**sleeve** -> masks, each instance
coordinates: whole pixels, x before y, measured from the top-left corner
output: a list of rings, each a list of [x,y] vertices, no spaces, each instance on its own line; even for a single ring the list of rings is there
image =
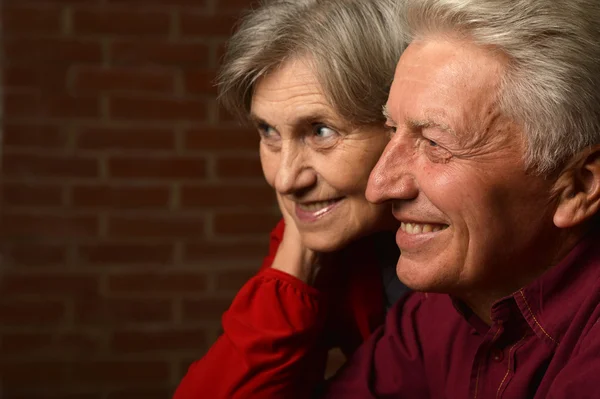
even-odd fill
[[[596,399],[600,398],[600,390],[598,390],[598,379],[600,375],[600,317],[588,333],[586,339],[583,340],[581,348],[558,374],[554,380],[549,390],[548,399],[562,399],[577,398]]]
[[[261,268],[263,270],[271,267],[280,244],[282,240],[285,227],[285,223],[283,217],[271,232],[270,235],[269,246],[269,250],[268,254],[264,259]]]
[[[186,375],[175,392],[174,399],[192,399],[209,398],[213,399],[258,398],[305,398],[310,396],[323,377],[328,348],[321,342],[325,321],[325,300],[318,290],[287,274],[271,268],[268,255],[261,271],[244,285],[222,318],[224,332],[204,357],[191,365]],[[270,255],[277,250],[278,229],[283,232],[283,226],[281,222],[272,235]]]
[[[417,293],[411,293],[401,298],[388,313],[385,324],[377,329],[371,336],[354,354],[339,373],[324,386],[318,397],[330,399],[361,399],[387,397],[429,398],[429,394],[424,370],[422,350],[420,346],[417,326],[423,300],[423,294]]]

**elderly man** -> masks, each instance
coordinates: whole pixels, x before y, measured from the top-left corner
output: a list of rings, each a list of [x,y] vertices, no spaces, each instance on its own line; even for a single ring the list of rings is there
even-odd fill
[[[374,203],[392,202],[394,215],[402,224],[395,237],[402,253],[396,267],[399,278],[418,293],[407,294],[391,311],[385,324],[355,355],[326,390],[327,398],[600,398],[600,48],[600,3],[592,0],[403,0],[401,7],[412,42],[400,59],[385,111],[393,137],[371,175],[366,197]]]

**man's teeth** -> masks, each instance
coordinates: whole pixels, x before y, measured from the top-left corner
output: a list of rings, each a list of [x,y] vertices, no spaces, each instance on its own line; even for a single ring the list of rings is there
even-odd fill
[[[298,205],[302,210],[310,212],[314,212],[324,208],[333,204],[339,200],[335,199],[333,200],[314,202],[307,204],[298,204]]]
[[[449,226],[443,225],[439,225],[412,223],[407,223],[401,222],[401,227],[400,225],[401,230],[409,234],[419,234],[432,232],[436,232],[444,229]]]

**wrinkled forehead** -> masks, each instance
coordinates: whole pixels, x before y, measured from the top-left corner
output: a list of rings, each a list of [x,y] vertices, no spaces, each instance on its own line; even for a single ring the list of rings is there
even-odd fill
[[[458,124],[456,130],[465,129],[460,124],[472,123],[477,119],[485,119],[485,115],[498,111],[498,98],[506,63],[493,52],[466,40],[457,40],[445,38],[431,37],[413,41],[401,57],[397,66],[387,105],[387,111],[390,117],[399,123],[407,119],[426,119],[430,118],[441,119],[437,122],[452,126]]]

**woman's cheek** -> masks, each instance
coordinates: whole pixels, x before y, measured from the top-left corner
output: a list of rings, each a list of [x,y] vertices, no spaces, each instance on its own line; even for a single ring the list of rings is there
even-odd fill
[[[260,152],[260,156],[261,164],[264,176],[268,184],[272,187],[274,187],[276,175],[279,163],[277,155],[261,148]]]

